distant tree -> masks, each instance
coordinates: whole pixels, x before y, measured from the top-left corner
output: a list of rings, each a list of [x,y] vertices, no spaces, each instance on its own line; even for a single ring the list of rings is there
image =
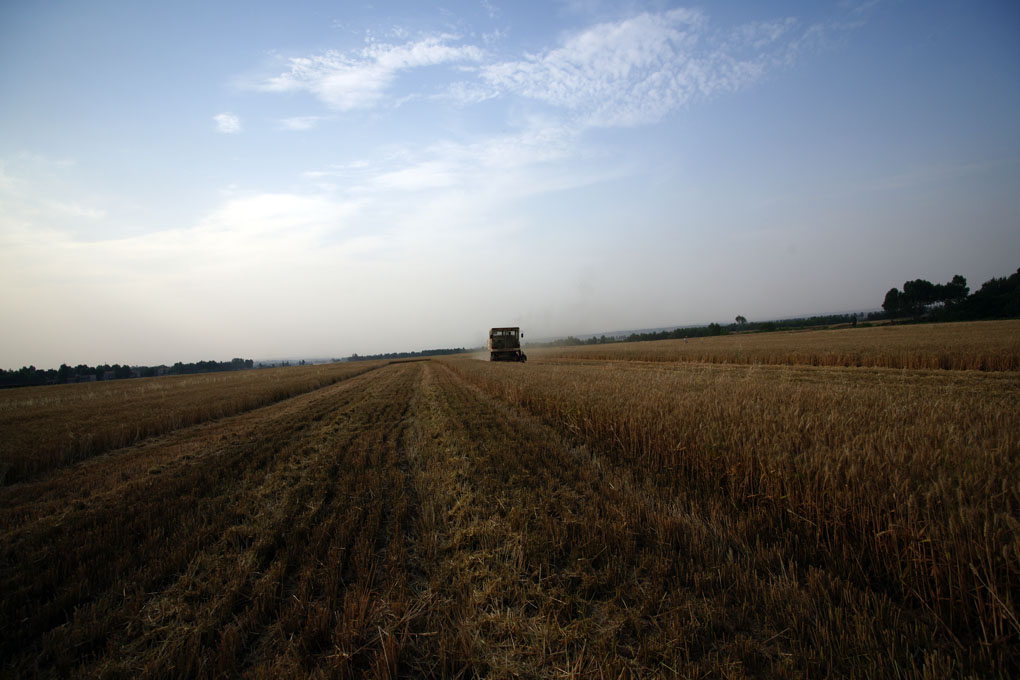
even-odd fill
[[[1020,316],[1020,268],[1015,273],[1007,277],[993,278],[982,284],[981,288],[964,300],[961,305],[964,319],[1012,318]]]
[[[941,294],[941,301],[948,305],[956,304],[966,299],[969,293],[969,288],[967,284],[966,278],[960,275],[955,275],[949,283],[939,286]]]
[[[735,322],[739,325],[743,325],[747,324],[747,320],[744,316],[740,315],[739,315],[735,317]]]
[[[882,307],[888,316],[893,317],[899,314],[901,305],[901,296],[900,291],[896,288],[891,288],[886,295]]]
[[[955,309],[967,300],[969,291],[966,279],[960,275],[955,275],[950,282],[943,284],[935,284],[923,279],[917,279],[905,282],[901,291],[894,288],[888,291],[882,306],[888,317],[910,314],[916,317],[934,313],[940,318],[953,318],[959,316]]]
[[[709,334],[714,336],[717,335],[722,335],[723,330],[721,325],[713,322],[709,324],[708,328]]]
[[[989,279],[979,289],[971,294],[966,278],[958,274],[945,284],[936,284],[920,279],[905,282],[902,292],[894,288],[888,291],[882,306],[886,317],[909,314],[919,318],[924,317],[936,321],[970,320],[1020,317],[1020,269],[1008,277]],[[868,319],[881,317],[877,315],[869,314]]]
[[[902,295],[907,301],[906,307],[909,312],[916,316],[924,314],[932,304],[936,302],[937,298],[937,291],[936,286],[929,281],[922,279],[916,279],[904,283]]]

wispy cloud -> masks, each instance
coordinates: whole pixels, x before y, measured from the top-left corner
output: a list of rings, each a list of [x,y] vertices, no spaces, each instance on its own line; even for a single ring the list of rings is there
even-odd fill
[[[370,41],[364,48],[347,51],[330,50],[319,54],[289,58],[285,71],[256,83],[255,88],[267,92],[309,91],[335,111],[371,108],[383,101],[402,71],[443,64],[458,65],[448,73],[454,77],[440,83],[432,93],[401,90],[394,103],[425,96],[469,106],[502,97],[516,97],[553,106],[572,125],[586,127],[628,127],[653,123],[695,101],[739,90],[763,79],[771,70],[791,65],[802,51],[823,42],[827,27],[819,25],[805,26],[792,17],[752,22],[729,29],[713,29],[704,10],[679,8],[661,12],[644,12],[621,20],[596,23],[567,36],[557,45],[511,59],[493,60],[496,47],[465,44],[453,35],[430,36],[397,44]],[[319,120],[311,115],[284,120],[285,129],[307,130]],[[407,36],[393,31],[390,36],[400,38]]]
[[[237,134],[241,132],[241,122],[239,117],[230,113],[221,113],[212,117],[217,127],[217,132],[225,134]]]
[[[23,332],[0,337],[0,354],[56,363],[71,360],[106,361],[105,357],[137,357],[149,351],[164,361],[229,349],[214,349],[208,338],[265,355],[290,349],[268,345],[282,317],[303,323],[302,335],[318,334],[326,342],[339,336],[335,323],[323,317],[307,325],[315,316],[309,305],[323,290],[345,291],[358,284],[357,263],[344,266],[353,253],[371,246],[362,234],[347,235],[352,216],[357,213],[358,203],[320,194],[272,193],[231,198],[190,226],[133,236],[86,239],[31,212],[19,219],[0,211],[0,286],[11,294],[0,299],[0,316],[33,326],[40,334],[30,342]],[[131,312],[98,320],[90,311],[96,304]],[[71,347],[61,340],[73,332],[81,346]]]
[[[334,110],[345,111],[373,106],[381,100],[400,72],[416,68],[455,62],[480,61],[484,54],[479,47],[454,45],[455,36],[439,35],[397,45],[380,43],[374,43],[355,51],[330,50],[318,55],[290,58],[287,71],[258,83],[257,89],[268,92],[306,91],[312,93]]]
[[[379,328],[385,336],[410,323],[426,324],[437,312],[421,300],[442,299],[463,287],[463,248],[480,248],[491,241],[493,231],[514,228],[502,206],[515,198],[501,189],[515,182],[530,182],[534,191],[549,184],[530,165],[510,171],[497,163],[503,145],[523,150],[515,162],[526,163],[549,154],[538,136],[467,145],[441,145],[416,154],[385,153],[386,167],[356,161],[320,171],[354,178],[362,192],[345,190],[245,194],[232,188],[217,208],[181,227],[124,237],[80,234],[29,208],[16,215],[0,210],[0,285],[12,293],[0,301],[0,316],[29,320],[44,331],[32,347],[18,335],[0,340],[0,353],[33,361],[104,361],[111,355],[132,360],[147,346],[165,354],[154,360],[199,358],[210,349],[209,338],[216,338],[216,352],[242,351],[259,356],[292,351],[295,343],[317,342],[338,352],[367,351],[374,347],[344,344],[353,327]],[[74,358],[58,340],[72,331],[103,350],[102,356]],[[427,175],[445,171],[473,178],[469,189],[444,184]],[[0,187],[26,188],[15,167],[0,166]],[[111,308],[133,310],[118,319],[97,318],[92,312],[98,299]],[[476,325],[469,319],[450,319],[442,333],[472,333]],[[333,314],[321,314],[322,291],[330,291]],[[487,256],[491,262],[500,262],[514,246],[510,244]],[[300,328],[300,339],[278,332],[282,323]],[[416,187],[435,185],[437,190],[419,193]],[[421,342],[446,343],[439,335]],[[186,327],[174,321],[187,317]]]
[[[320,122],[328,118],[323,116],[307,115],[309,116],[301,116],[286,118],[280,120],[280,125],[282,129],[292,131],[306,131],[314,128]]]
[[[522,59],[485,65],[480,78],[496,92],[535,99],[575,113],[586,124],[597,126],[631,126],[653,122],[697,98],[737,90],[759,79],[776,58],[773,52],[795,22],[787,21],[764,22],[741,27],[723,37],[709,32],[707,16],[699,10],[676,9],[660,13],[644,13],[621,21],[596,24],[570,37],[560,46]]]
[[[480,0],[482,6],[487,13],[490,19],[495,19],[499,16],[500,12],[498,8],[494,4],[488,0]]]
[[[379,158],[334,165],[302,173],[303,178],[311,182],[335,180],[351,195],[391,195],[392,191],[413,192],[446,188],[484,193],[492,186],[499,184],[508,196],[519,197],[523,186],[528,186],[526,194],[560,189],[562,183],[543,170],[560,163],[568,163],[578,158],[577,131],[552,119],[533,118],[518,131],[500,135],[484,136],[469,142],[438,141],[421,148],[405,147],[391,148]],[[582,184],[591,181],[591,173],[560,167],[561,174],[570,174]],[[511,177],[516,188],[508,187],[506,182]]]
[[[75,185],[67,180],[68,169],[74,166],[74,161],[51,159],[38,155],[20,154],[12,159],[0,159],[0,234],[18,225],[37,224],[58,225],[70,231],[86,231],[108,216],[107,208],[98,204],[100,197]]]
[[[68,215],[74,217],[86,218],[92,220],[97,220],[106,217],[107,213],[106,209],[96,208],[76,202],[61,202],[59,201],[52,204],[54,210]]]
[[[773,46],[789,35],[798,25],[798,21],[792,17],[778,20],[752,22],[735,27],[722,42],[722,49],[729,52],[738,53],[742,51],[764,50]],[[762,54],[759,58],[766,56]]]

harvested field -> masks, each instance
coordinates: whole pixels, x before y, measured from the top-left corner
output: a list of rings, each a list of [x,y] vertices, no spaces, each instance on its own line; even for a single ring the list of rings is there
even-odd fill
[[[1020,320],[957,323],[910,325],[884,325],[866,328],[760,333],[740,333],[724,336],[645,342],[618,343],[560,348],[529,349],[529,357],[601,360],[629,360],[665,362],[753,364],[998,371],[1020,371]]]
[[[258,408],[171,428],[78,462],[41,469],[33,478],[0,489],[0,586],[2,590],[0,673],[14,677],[698,677],[1015,676],[1020,670],[1020,374],[1013,372],[766,365],[591,359],[583,349],[520,365],[483,363],[466,357],[368,366],[366,372]]]
[[[50,470],[145,438],[209,420],[239,413],[328,385],[379,366],[378,362],[351,363],[126,380],[80,385],[61,385],[0,391],[0,430],[5,436],[0,441],[0,484],[20,481]]]

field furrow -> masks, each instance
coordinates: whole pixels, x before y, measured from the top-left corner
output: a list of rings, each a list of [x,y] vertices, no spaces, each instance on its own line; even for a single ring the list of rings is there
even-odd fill
[[[81,464],[78,474],[100,480],[82,495],[75,488],[73,471],[58,471],[50,479],[13,488],[22,503],[6,498],[6,527],[2,547],[4,647],[5,667],[25,675],[51,668],[61,674],[144,676],[216,675],[246,668],[253,672],[300,674],[327,656],[336,668],[368,669],[387,662],[377,626],[400,614],[378,602],[376,595],[399,589],[405,528],[410,512],[406,467],[397,454],[416,367],[395,366],[268,408],[186,431]],[[28,498],[38,494],[44,507],[32,508]],[[118,468],[135,471],[122,477],[112,473]]]
[[[895,649],[925,645],[934,622],[911,612],[915,625],[895,625],[905,612],[881,594],[861,588],[832,571],[789,558],[781,543],[762,539],[725,498],[709,499],[686,493],[663,494],[628,466],[573,443],[568,433],[472,388],[446,368],[428,367],[415,453],[421,462],[422,535],[430,538],[423,548],[429,594],[435,601],[429,621],[438,636],[421,652],[435,664],[428,672],[448,675],[464,670],[493,677],[574,675],[578,677],[661,674],[693,676],[725,669],[733,677],[798,673],[871,677],[895,670]],[[916,660],[917,670],[940,661],[936,653]]]
[[[537,362],[511,368],[466,359],[443,361],[467,381],[555,427],[627,473],[662,503],[691,508],[718,527],[732,526],[750,556],[776,555],[773,573],[811,574],[832,584],[820,610],[836,617],[815,642],[829,651],[863,644],[866,663],[904,664],[901,649],[914,649],[913,668],[982,668],[991,673],[1018,666],[1016,603],[1020,594],[1020,487],[1020,410],[1017,399],[1020,383],[1015,375],[751,366],[670,366],[629,362],[592,366]]]
[[[282,368],[116,381],[81,385],[59,385],[0,391],[0,464],[0,485],[25,481],[99,454],[182,428],[241,413],[321,388],[377,368],[382,362],[360,362],[351,364]]]

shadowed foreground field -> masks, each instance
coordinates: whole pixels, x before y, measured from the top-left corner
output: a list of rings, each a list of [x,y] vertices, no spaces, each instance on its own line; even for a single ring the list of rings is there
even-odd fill
[[[0,489],[0,585],[2,596],[0,671],[7,676],[156,677],[554,677],[703,676],[742,677],[1013,676],[1020,671],[1020,400],[1020,373],[1008,372],[578,360],[567,357],[510,365],[459,358],[385,365],[268,406],[166,432]]]

